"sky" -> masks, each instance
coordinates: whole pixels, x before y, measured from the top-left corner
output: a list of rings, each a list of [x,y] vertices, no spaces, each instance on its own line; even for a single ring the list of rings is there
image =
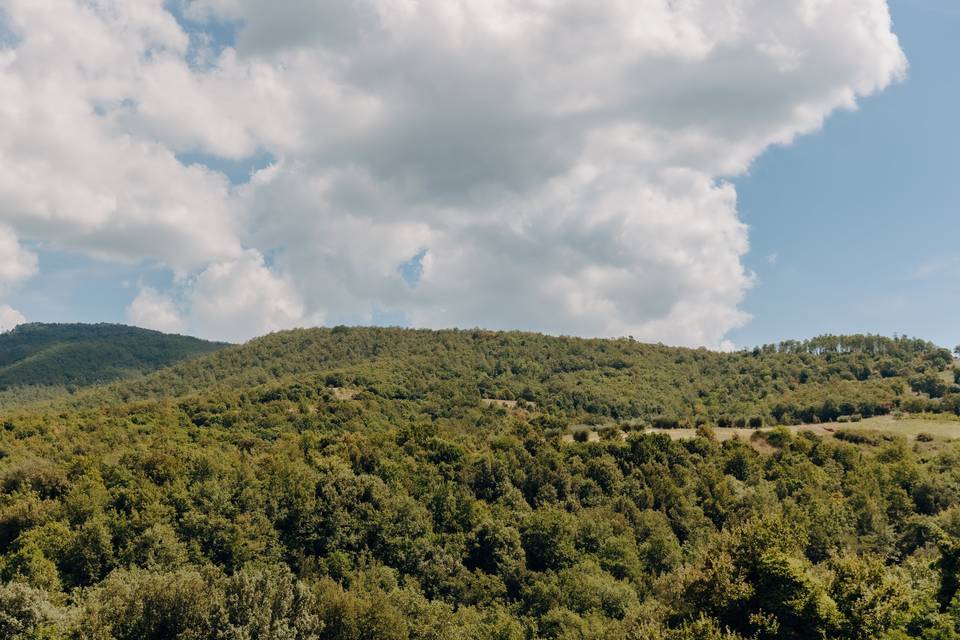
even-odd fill
[[[293,326],[354,324],[521,329],[582,336],[633,336],[641,340],[725,349],[831,332],[917,335],[950,347],[960,341],[960,123],[960,83],[956,82],[960,6],[949,0],[569,0],[357,0],[335,4],[295,0],[0,0],[0,331],[25,321],[110,321],[234,341]]]
[[[891,3],[895,31],[911,65],[907,79],[881,94],[862,101],[858,111],[837,113],[819,133],[800,138],[790,147],[771,149],[757,161],[747,176],[736,179],[741,217],[751,228],[751,250],[746,259],[747,267],[757,273],[757,282],[742,306],[754,316],[750,323],[729,335],[738,344],[760,344],[813,333],[865,332],[919,336],[951,348],[960,343],[960,213],[960,79],[955,66],[960,57],[960,4],[946,0],[897,0]]]

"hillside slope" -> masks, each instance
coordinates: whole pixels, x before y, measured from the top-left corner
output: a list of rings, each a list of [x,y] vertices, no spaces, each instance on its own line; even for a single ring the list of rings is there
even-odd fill
[[[535,404],[545,413],[593,420],[644,421],[662,426],[691,426],[702,421],[725,426],[830,421],[847,414],[878,415],[902,408],[911,411],[951,411],[960,388],[943,382],[952,362],[950,352],[922,340],[868,336],[825,336],[804,342],[794,341],[731,354],[639,343],[628,339],[611,340],[553,337],[530,333],[450,330],[441,331],[341,327],[280,332],[183,363],[136,380],[120,383],[101,393],[100,400],[182,397],[222,389],[237,390],[285,380],[316,386],[351,386],[384,398],[433,401],[439,405],[477,405],[481,399],[524,400]]]
[[[171,335],[141,328],[112,324],[45,324],[36,323],[22,325],[9,332],[0,334],[0,390],[30,386],[57,386],[80,387],[114,380],[136,373],[152,371],[192,357],[220,349],[225,345],[179,335]]]
[[[78,393],[69,400],[0,412],[0,613],[0,629],[50,640],[208,638],[547,640],[602,638],[609,640],[957,639],[960,621],[960,445],[944,436],[914,439],[849,430],[821,436],[778,428],[722,442],[706,427],[679,442],[637,426],[665,422],[794,421],[809,409],[825,416],[840,411],[942,410],[960,396],[946,375],[950,355],[923,341],[866,336],[828,337],[731,354],[639,344],[628,340],[585,340],[518,333],[337,328],[282,332],[132,379]],[[606,428],[597,442],[570,441],[561,434],[581,422],[629,424],[625,438]]]

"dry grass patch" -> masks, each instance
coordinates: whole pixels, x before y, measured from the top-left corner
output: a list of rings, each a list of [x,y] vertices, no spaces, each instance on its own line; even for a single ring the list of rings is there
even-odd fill
[[[536,410],[536,406],[533,402],[490,398],[482,398],[480,401],[482,406],[488,406],[501,407],[511,411],[520,410]]]
[[[947,441],[960,438],[960,420],[949,416],[926,415],[901,417],[883,416],[869,418],[853,424],[836,422],[830,423],[798,425],[784,427],[792,433],[809,432],[822,437],[836,437],[837,433],[842,431],[846,433],[857,432],[874,434],[878,440],[883,440],[882,435],[890,434],[903,436],[909,441],[928,442],[932,439]],[[724,441],[738,438],[752,443],[757,448],[768,448],[763,438],[756,436],[770,431],[776,427],[750,428],[724,428],[714,427],[713,432],[717,441]],[[673,440],[693,439],[697,435],[696,430],[691,428],[649,428],[641,432],[651,434],[665,434]],[[596,428],[585,425],[579,425],[573,428],[573,433],[566,434],[563,439],[567,442],[582,441],[596,441],[600,439]],[[628,432],[620,432],[620,438],[628,437]]]
[[[359,394],[359,390],[340,387],[330,387],[331,391],[335,399],[341,401],[351,400]]]

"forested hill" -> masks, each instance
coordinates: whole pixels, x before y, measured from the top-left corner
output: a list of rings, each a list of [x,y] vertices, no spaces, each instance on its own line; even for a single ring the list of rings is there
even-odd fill
[[[192,357],[220,349],[226,345],[180,335],[172,335],[150,330],[115,324],[48,324],[35,323],[20,325],[11,331],[0,334],[0,391],[16,387],[54,386],[81,387],[114,380],[131,374],[152,371]]]
[[[280,332],[177,365],[143,378],[115,385],[106,395],[108,400],[184,396],[220,389],[244,389],[285,380],[315,387],[348,387],[384,398],[435,402],[438,412],[455,405],[475,406],[483,399],[520,400],[535,404],[543,413],[587,420],[639,421],[660,426],[692,426],[704,422],[720,426],[804,423],[835,420],[839,416],[857,414],[868,417],[901,409],[912,411],[952,411],[960,405],[960,392],[951,375],[952,353],[923,340],[869,336],[827,336],[731,353],[639,343],[633,340],[582,339],[515,332],[338,327]]]
[[[711,426],[831,419],[839,413],[952,411],[937,418],[956,425],[958,391],[950,353],[923,341],[865,336],[827,337],[733,353],[671,348],[625,340],[585,340],[518,333],[333,328],[282,332],[55,401],[0,411],[0,638],[88,639],[456,640],[960,640],[960,445],[949,435],[914,437],[847,428],[815,434],[779,427],[721,441]],[[564,434],[581,424],[619,423],[586,443]],[[642,427],[670,424],[702,425],[680,441]]]
[[[733,353],[671,348],[625,340],[586,340],[519,333],[334,328],[282,332],[58,400],[0,411],[0,638],[63,640],[265,639],[270,640],[960,640],[960,449],[955,430],[913,437],[853,428],[816,432],[776,427],[721,441],[714,426],[828,419],[840,413],[944,411],[936,419],[959,426],[952,354],[923,341],[865,336],[827,337]],[[563,433],[581,425],[616,423],[585,443]],[[643,427],[674,424],[693,426],[680,441]],[[930,415],[909,418],[932,424]]]

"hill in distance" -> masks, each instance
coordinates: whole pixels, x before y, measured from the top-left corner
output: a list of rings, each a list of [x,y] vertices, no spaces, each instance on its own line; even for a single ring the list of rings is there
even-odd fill
[[[951,352],[928,342],[905,337],[894,339],[868,335],[826,336],[731,353],[640,343],[630,339],[587,339],[518,332],[339,327],[282,331],[96,391],[92,399],[101,402],[193,396],[271,386],[346,387],[388,400],[434,403],[437,407],[476,406],[485,398],[536,404],[540,413],[570,420],[636,422],[650,426],[691,427],[704,423],[722,427],[827,422],[844,415],[881,416],[897,410],[951,412],[960,389],[953,380]]]
[[[188,336],[166,334],[156,331],[115,324],[51,324],[34,323],[21,325],[10,331],[0,335],[0,391],[18,387],[46,387],[51,386],[79,388],[156,370],[187,359],[223,348],[225,344],[206,341]]]

